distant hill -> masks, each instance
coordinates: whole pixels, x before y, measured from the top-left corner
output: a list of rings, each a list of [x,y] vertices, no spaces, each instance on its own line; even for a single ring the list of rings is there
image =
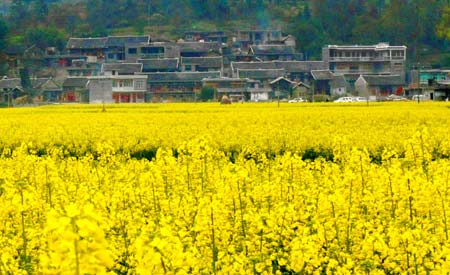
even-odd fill
[[[207,31],[217,30],[234,31],[239,29],[276,28],[296,37],[298,50],[306,56],[313,58],[320,56],[322,46],[328,44],[375,44],[379,42],[388,42],[394,45],[407,45],[411,62],[418,62],[429,55],[433,57],[433,63],[444,64],[447,59],[441,61],[437,53],[449,51],[449,43],[437,35],[436,28],[450,4],[445,0],[267,0],[244,0],[240,1],[222,0],[103,0],[13,0],[23,5],[13,11],[7,7],[10,1],[0,1],[0,11],[7,15],[6,19],[10,26],[9,43],[30,43],[30,38],[48,39],[46,29],[51,27],[52,33],[67,38],[73,36],[101,36],[111,34],[134,34],[149,33],[157,37],[172,39],[180,38],[184,31],[196,30]],[[40,27],[43,31],[38,35],[34,34]]]

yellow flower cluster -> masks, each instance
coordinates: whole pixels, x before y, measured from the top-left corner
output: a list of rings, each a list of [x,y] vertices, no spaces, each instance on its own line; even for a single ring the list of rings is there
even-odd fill
[[[107,112],[102,114],[100,106],[65,106],[0,110],[1,145],[0,172],[0,274],[315,274],[449,274],[450,270],[449,213],[450,209],[449,108],[443,103],[409,103],[387,104],[378,103],[373,105],[295,104],[244,104],[225,106],[198,104],[107,106]]]

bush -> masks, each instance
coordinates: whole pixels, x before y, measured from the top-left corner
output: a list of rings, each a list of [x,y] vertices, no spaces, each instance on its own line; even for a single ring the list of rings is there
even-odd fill
[[[201,89],[200,98],[202,101],[206,101],[214,99],[215,93],[216,92],[215,88],[207,86]]]

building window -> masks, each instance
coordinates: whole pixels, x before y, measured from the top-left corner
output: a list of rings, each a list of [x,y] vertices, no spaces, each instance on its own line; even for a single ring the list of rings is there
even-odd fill
[[[113,54],[108,54],[108,59],[114,59],[115,57],[115,55]]]
[[[126,80],[113,80],[113,87],[117,88],[128,87],[132,87],[133,85],[133,81],[128,79],[124,79]]]
[[[135,81],[135,88],[138,89],[144,89],[144,81],[138,80],[139,81]]]
[[[137,54],[137,48],[129,48],[128,50],[128,54]]]

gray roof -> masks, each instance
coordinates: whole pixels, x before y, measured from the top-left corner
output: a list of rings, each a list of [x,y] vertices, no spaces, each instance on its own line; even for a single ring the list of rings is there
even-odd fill
[[[181,59],[181,63],[184,64],[193,64],[197,65],[201,67],[210,68],[222,68],[223,58],[219,56],[220,57],[184,57]]]
[[[108,36],[106,46],[109,47],[125,47],[126,44],[130,44],[149,43],[150,41],[150,36]]]
[[[288,72],[303,72],[308,73],[312,71],[313,70],[324,70],[326,67],[324,62],[322,61],[275,61],[276,67],[279,68],[283,68]]]
[[[251,48],[254,54],[257,55],[291,55],[295,54],[295,50],[292,46],[280,45],[252,45]]]
[[[335,88],[342,87],[347,87],[347,82],[344,76],[345,75],[335,75],[332,80],[331,85],[333,87],[337,87]]]
[[[285,75],[285,70],[283,69],[259,69],[255,70],[238,70],[238,76],[241,78],[247,78],[260,80],[265,79],[272,79],[272,80]]]
[[[0,89],[12,89],[16,88],[21,90],[23,89],[20,78],[12,78],[10,79],[1,79],[0,82]],[[40,89],[47,85],[46,84],[52,79],[50,78],[33,78],[31,79],[30,79],[32,87],[35,89]],[[59,89],[59,87],[56,83],[52,82],[50,86],[54,88],[55,89]]]
[[[363,75],[364,80],[368,83],[369,86],[374,86],[393,85],[404,85],[405,83],[404,79],[399,75]]]
[[[220,70],[215,72],[177,72],[149,73],[145,73],[148,77],[148,82],[202,82],[203,79],[210,78],[220,78]]]
[[[13,89],[15,88],[22,89],[21,80],[18,78],[12,78],[10,79],[1,79],[0,82],[0,89]]]
[[[334,77],[333,73],[329,70],[312,70],[311,73],[315,81],[316,80],[332,80]]]
[[[232,69],[235,70],[251,70],[266,69],[264,70],[271,69],[277,69],[277,66],[275,62],[270,61],[268,62],[231,62]]]
[[[180,42],[176,44],[180,47],[180,52],[190,52],[201,53],[206,52],[204,53],[211,52],[220,52],[222,47],[220,43],[214,42]]]
[[[288,73],[295,72],[301,72],[308,73],[313,70],[321,70],[325,69],[325,65],[323,61],[267,61],[265,62],[233,62],[231,63],[233,70],[240,69],[285,69]]]
[[[143,70],[151,70],[166,69],[164,70],[171,69],[177,69],[178,67],[179,62],[178,58],[168,58],[164,59],[138,59],[138,63],[142,63],[143,65]]]
[[[99,49],[106,48],[106,45],[108,38],[104,37],[98,37],[96,38],[70,38],[66,46],[67,49]]]
[[[66,78],[63,84],[63,87],[85,87],[88,81],[87,77],[69,77],[67,78]]]
[[[279,82],[282,81],[288,82],[289,84],[293,86],[297,84],[297,82],[292,81],[282,76],[281,76],[270,82],[270,84],[274,84]]]
[[[31,83],[34,89],[35,88],[40,88],[50,80],[50,78],[38,78],[34,79],[31,79]]]
[[[110,72],[115,71],[120,74],[128,74],[132,75],[137,72],[142,72],[142,70],[143,64],[139,63],[104,63],[102,66],[102,71],[105,72]]]

